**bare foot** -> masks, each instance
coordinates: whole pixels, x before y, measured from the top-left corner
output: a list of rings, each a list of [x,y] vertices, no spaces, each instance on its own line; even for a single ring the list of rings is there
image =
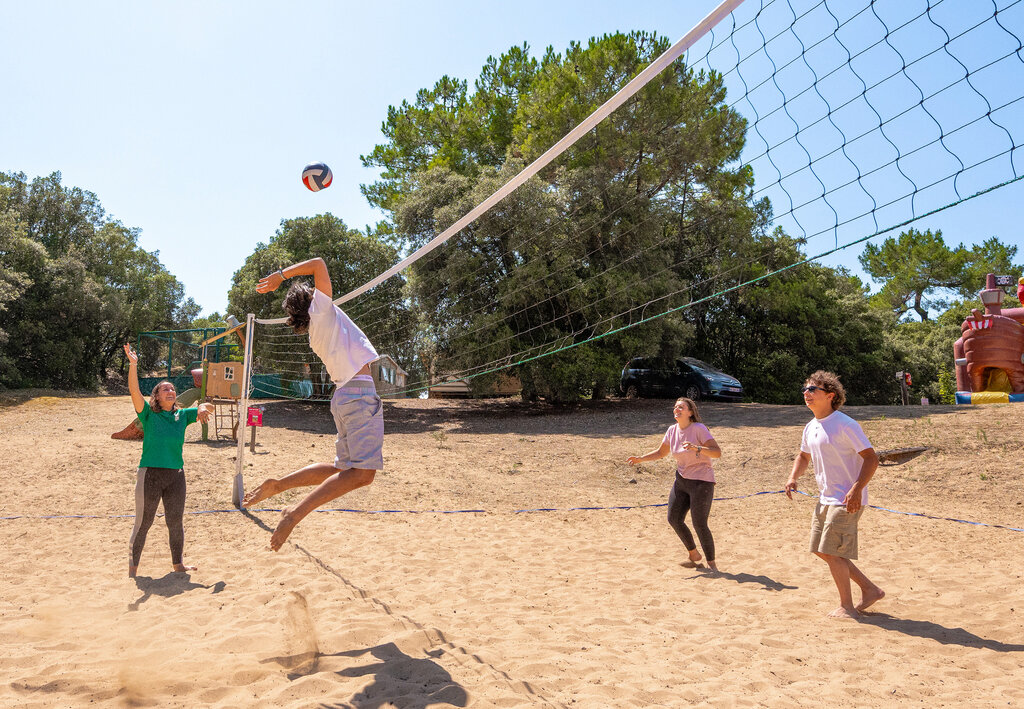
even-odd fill
[[[708,566],[712,571],[717,572],[719,571],[716,561],[710,560],[706,562]]]
[[[129,578],[135,578],[137,574],[137,566],[132,566],[134,565],[129,564],[128,570],[128,574]]]
[[[701,554],[696,549],[688,552],[689,560],[680,563],[685,568],[696,568],[702,559]]]
[[[262,501],[280,492],[278,486],[279,480],[271,478],[266,480],[260,485],[243,496],[242,507],[249,507]]]
[[[272,534],[270,545],[271,549],[275,552],[280,549],[291,533],[298,520],[294,519],[291,508],[283,510],[278,526]]]
[[[862,612],[878,601],[885,597],[885,592],[879,587],[875,586],[873,590],[866,592],[862,592],[862,598],[861,603],[856,606],[856,610]]]
[[[841,619],[858,619],[859,614],[855,608],[848,609],[841,606],[840,607],[829,613],[827,617]]]
[[[176,572],[184,572],[197,570],[199,566],[191,565],[177,564],[173,564],[173,570]]]

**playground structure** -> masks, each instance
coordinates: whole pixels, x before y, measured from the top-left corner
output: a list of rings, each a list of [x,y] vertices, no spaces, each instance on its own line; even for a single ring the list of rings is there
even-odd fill
[[[229,328],[221,327],[139,332],[135,351],[142,353],[144,346],[149,354],[156,352],[150,340],[155,340],[162,346],[166,341],[165,359],[160,360],[160,365],[167,368],[166,376],[148,376],[139,378],[140,389],[145,397],[159,381],[171,381],[178,392],[177,404],[183,408],[203,402],[214,404],[214,434],[217,439],[230,436],[231,440],[237,440],[237,430],[239,425],[238,402],[242,395],[242,363],[237,361],[221,361],[223,357],[232,356],[241,344],[223,341],[228,335],[245,329],[233,317],[228,316]],[[120,440],[138,440],[144,437],[136,419],[110,437]],[[209,440],[208,424],[202,424],[202,440]],[[202,339],[197,343],[180,337],[197,335]],[[200,360],[191,355],[188,348],[197,349]],[[179,371],[184,364],[185,371]]]
[[[138,334],[135,348],[140,357],[140,388],[145,394],[159,381],[171,381],[180,393],[193,386],[191,371],[201,366],[204,359],[213,362],[221,362],[239,356],[241,344],[224,340],[225,334],[238,329],[238,322],[229,315],[229,327],[194,328],[157,331],[143,331]],[[141,362],[157,362],[158,367],[146,369],[146,375],[142,375]]]
[[[987,274],[985,288],[979,293],[984,309],[984,313],[975,308],[962,325],[962,335],[953,346],[957,387],[956,404],[1024,402],[1024,307],[1003,309],[1002,304],[1005,287],[1014,285],[1012,277]],[[1019,279],[1018,298],[1023,297],[1024,279]]]

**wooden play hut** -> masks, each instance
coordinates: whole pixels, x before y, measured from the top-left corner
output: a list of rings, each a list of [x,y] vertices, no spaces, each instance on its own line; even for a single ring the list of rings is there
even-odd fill
[[[238,415],[238,403],[242,393],[243,364],[239,362],[217,362],[207,364],[206,400],[215,406],[213,421],[216,438],[220,439],[223,431],[225,436],[230,432],[231,439],[237,439]]]

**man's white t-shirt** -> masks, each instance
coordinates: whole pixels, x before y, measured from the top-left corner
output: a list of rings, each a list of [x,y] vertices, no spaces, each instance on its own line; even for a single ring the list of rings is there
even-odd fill
[[[378,354],[366,336],[344,312],[334,304],[328,296],[315,288],[309,309],[310,321],[308,330],[310,346],[324,364],[333,382],[340,387],[350,380],[365,364],[378,360]]]
[[[858,480],[864,461],[859,452],[873,447],[858,423],[839,410],[822,419],[812,419],[804,428],[800,451],[810,454],[820,494],[820,502],[824,505],[843,505],[846,496]],[[862,495],[861,505],[867,505],[868,496],[866,487]]]

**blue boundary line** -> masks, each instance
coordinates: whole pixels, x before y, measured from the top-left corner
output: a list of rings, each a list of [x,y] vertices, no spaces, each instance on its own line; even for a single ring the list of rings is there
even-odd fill
[[[325,508],[314,510],[318,512],[339,512],[363,514],[448,514],[487,513],[484,509],[441,510],[409,510],[395,509],[373,510],[360,510],[348,508]],[[915,512],[907,512],[869,504],[867,507],[900,515],[917,517],[1020,532],[1024,532],[1024,528],[1017,528],[999,524],[987,523]],[[567,508],[538,508],[514,510],[512,514],[549,512],[624,510],[666,507],[668,503],[654,503],[653,504],[622,506],[587,506]],[[118,515],[47,515],[37,516],[21,515],[0,517],[0,521],[24,519],[107,519],[134,518],[135,515],[122,514]],[[716,497],[713,501],[726,501],[744,499],[766,495],[785,494],[785,490],[774,490],[729,497]],[[231,513],[240,512],[237,508],[193,511],[186,511],[185,514],[196,515]],[[261,508],[246,510],[250,512],[283,512],[281,508]],[[811,498],[818,497],[797,489],[798,494]],[[162,512],[156,516],[164,516]]]
[[[588,511],[595,510],[614,510],[637,509],[660,507],[667,507],[667,502],[665,503],[659,503],[643,505],[602,507],[595,506],[591,506],[567,508],[540,508],[515,510],[513,514],[537,512],[579,511],[584,510]],[[726,497],[712,498],[716,501],[723,501],[743,499],[764,495],[777,494],[784,491],[764,491],[750,494],[731,497]]]
[[[989,523],[977,522],[955,518],[938,516],[915,512],[907,512],[879,506],[875,505],[867,505],[867,507],[900,515],[920,517],[928,519],[943,521],[949,521],[976,526],[995,528],[1019,532],[1024,532],[1024,528],[1016,528],[1004,525]],[[797,489],[798,493],[815,499],[818,495],[812,495]],[[786,491],[778,491],[783,493]]]

